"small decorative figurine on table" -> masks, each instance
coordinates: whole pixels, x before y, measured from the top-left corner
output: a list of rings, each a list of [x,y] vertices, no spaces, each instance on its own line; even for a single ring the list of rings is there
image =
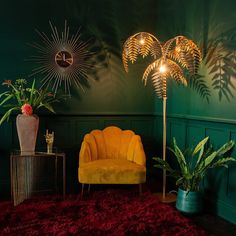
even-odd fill
[[[54,140],[54,132],[50,133],[49,134],[47,129],[46,131],[46,133],[45,137],[47,145],[47,153],[52,153],[53,144]]]

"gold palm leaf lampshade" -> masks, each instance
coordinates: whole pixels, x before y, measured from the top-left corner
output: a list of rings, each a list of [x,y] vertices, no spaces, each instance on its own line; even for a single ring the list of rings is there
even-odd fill
[[[125,71],[128,72],[128,62],[134,63],[140,54],[144,58],[150,54],[154,60],[150,65],[149,64],[143,74],[142,81],[143,79],[145,86],[150,75],[153,86],[157,96],[163,100],[163,160],[166,160],[166,110],[167,88],[167,79],[174,79],[176,82],[187,86],[187,81],[184,75],[184,70],[186,70],[192,75],[197,74],[201,60],[201,53],[197,45],[192,41],[183,36],[177,36],[167,41],[163,44],[154,36],[152,34],[145,32],[141,32],[135,34],[127,39],[123,46],[122,58]],[[158,196],[161,201],[166,203],[175,201],[176,196],[170,193],[166,193],[166,171],[163,169],[163,186],[162,193],[158,193]]]

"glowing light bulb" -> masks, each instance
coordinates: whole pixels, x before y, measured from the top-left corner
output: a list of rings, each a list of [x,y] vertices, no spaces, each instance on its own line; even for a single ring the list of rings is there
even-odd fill
[[[159,68],[159,72],[161,73],[165,73],[167,70],[166,66],[162,64]]]
[[[144,45],[145,41],[142,37],[139,41],[140,44],[143,45]]]
[[[175,49],[177,53],[178,51],[178,54],[181,50],[181,49],[178,45]]]

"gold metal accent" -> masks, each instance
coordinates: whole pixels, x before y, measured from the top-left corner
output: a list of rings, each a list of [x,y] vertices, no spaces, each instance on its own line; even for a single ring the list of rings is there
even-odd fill
[[[167,79],[172,78],[177,82],[187,86],[187,81],[185,78],[183,70],[186,70],[193,75],[197,73],[201,60],[202,60],[201,53],[197,45],[192,41],[183,36],[177,36],[167,41],[163,44],[154,36],[152,34],[145,32],[140,32],[129,37],[123,45],[123,49],[122,58],[125,71],[128,72],[128,61],[135,62],[140,54],[143,58],[150,55],[154,58],[154,62],[149,65],[144,72],[142,79],[146,85],[148,77],[151,73],[151,79],[156,93],[158,97],[163,99],[163,160],[166,160],[166,110],[167,88]],[[166,171],[163,169],[163,188],[160,200],[163,202],[170,202],[176,199],[175,198],[166,193]]]
[[[89,50],[89,43],[81,41],[81,35],[78,30],[73,36],[69,37],[69,28],[67,25],[67,21],[65,21],[64,31],[59,34],[57,29],[50,21],[49,24],[52,32],[50,35],[51,37],[47,36],[46,33],[36,30],[37,34],[39,35],[42,40],[42,44],[32,43],[31,46],[37,50],[38,55],[32,56],[28,61],[34,62],[38,66],[33,69],[33,73],[29,76],[33,76],[37,74],[43,74],[42,87],[50,83],[55,94],[56,94],[58,89],[64,82],[64,93],[70,95],[70,88],[73,83],[84,91],[81,81],[87,79],[87,75],[92,66],[92,62],[89,60],[92,54]]]
[[[156,193],[155,196],[156,194],[158,198],[161,202],[166,203],[172,203],[176,201],[176,196],[177,198],[176,194],[170,193],[166,193],[164,197],[163,193]]]
[[[50,133],[49,134],[47,129],[46,132],[46,133],[45,137],[47,145],[47,153],[52,153],[54,138],[54,132]]]

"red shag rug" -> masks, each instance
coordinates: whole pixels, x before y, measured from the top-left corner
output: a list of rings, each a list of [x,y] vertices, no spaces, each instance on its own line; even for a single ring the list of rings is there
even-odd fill
[[[0,235],[55,235],[59,236],[70,235],[87,235],[85,236],[99,235],[103,236],[107,235],[111,236],[132,235],[162,235],[168,236],[179,235],[190,236],[194,235],[199,236],[208,234],[204,230],[198,227],[189,219],[183,216],[172,206],[158,202],[157,198],[151,192],[144,192],[141,198],[136,191],[122,190],[115,190],[110,190],[96,191],[90,194],[90,196],[81,201],[78,195],[69,195],[65,201],[54,196],[41,197],[27,200],[15,207],[9,201],[0,203]]]

